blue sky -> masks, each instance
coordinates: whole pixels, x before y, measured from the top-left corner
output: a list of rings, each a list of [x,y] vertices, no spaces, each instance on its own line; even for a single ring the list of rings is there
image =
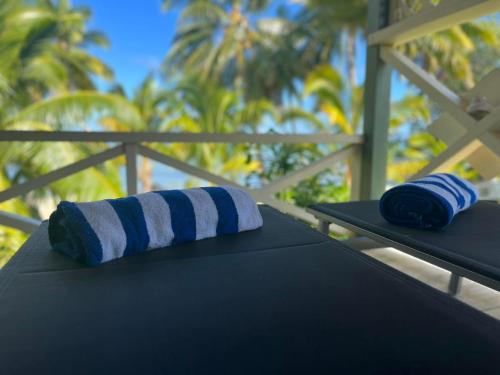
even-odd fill
[[[177,18],[179,13],[177,9],[166,12],[161,12],[161,0],[73,0],[73,6],[88,6],[92,11],[92,17],[88,28],[104,32],[111,41],[110,49],[90,48],[91,52],[106,62],[114,70],[116,81],[123,84],[129,94],[135,88],[150,71],[158,69],[166,54],[173,40]],[[288,0],[278,0],[273,2],[273,6],[265,12],[267,16],[275,14],[280,5],[287,4],[287,11],[292,12],[297,9],[297,5],[289,5]],[[100,82],[101,89],[106,87],[105,83]]]
[[[115,73],[116,80],[124,85],[128,92],[138,85],[148,72],[158,68],[172,41],[175,30],[175,24],[177,17],[177,12],[161,12],[160,0],[113,0],[73,0],[74,6],[89,6],[93,15],[88,27],[104,32],[112,42],[110,48],[106,50],[99,48],[92,48],[91,51],[112,67]]]

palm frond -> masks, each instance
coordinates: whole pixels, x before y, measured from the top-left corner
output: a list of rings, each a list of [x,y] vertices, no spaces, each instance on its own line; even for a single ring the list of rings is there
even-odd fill
[[[121,96],[113,94],[106,94],[89,91],[79,91],[54,97],[34,104],[24,109],[11,118],[6,121],[9,126],[21,121],[31,120],[49,124],[55,129],[65,129],[86,128],[90,125],[97,119],[103,117],[114,117],[120,122],[127,125],[130,130],[141,129],[142,125],[142,118],[136,106]]]

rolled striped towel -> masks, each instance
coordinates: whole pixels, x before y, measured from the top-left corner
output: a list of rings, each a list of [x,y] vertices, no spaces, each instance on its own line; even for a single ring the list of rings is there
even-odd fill
[[[441,173],[429,175],[423,178],[396,186],[384,193],[380,201],[380,213],[388,221],[394,224],[425,229],[440,229],[451,223],[455,215],[475,204],[478,198],[478,190],[469,182],[451,174]]]
[[[84,203],[62,201],[49,218],[49,237],[52,248],[90,266],[95,266],[113,259],[179,243],[256,229],[264,224],[256,202],[245,191],[229,186],[151,192],[123,198]]]

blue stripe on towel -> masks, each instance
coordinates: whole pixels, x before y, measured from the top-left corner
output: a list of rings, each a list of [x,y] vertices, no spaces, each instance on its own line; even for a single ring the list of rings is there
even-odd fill
[[[218,187],[206,187],[202,188],[209,193],[217,209],[219,218],[217,224],[217,235],[223,234],[238,233],[238,213],[234,202],[231,196],[224,188]]]
[[[124,255],[130,255],[145,250],[149,244],[149,236],[141,204],[137,198],[133,196],[125,198],[106,200],[113,208],[117,214],[123,227],[127,240],[126,249],[125,247]]]
[[[96,266],[102,262],[103,250],[100,241],[98,237],[85,218],[83,214],[75,203],[66,201],[59,202],[58,209],[51,216],[49,222],[49,238],[53,248],[58,251],[68,254],[73,258],[78,261],[86,263],[92,266]]]
[[[172,244],[177,244],[188,241],[194,241],[196,238],[196,220],[193,206],[189,198],[180,190],[171,190],[169,191],[161,191],[155,192],[163,197],[169,206],[171,214],[172,226],[174,237]]]

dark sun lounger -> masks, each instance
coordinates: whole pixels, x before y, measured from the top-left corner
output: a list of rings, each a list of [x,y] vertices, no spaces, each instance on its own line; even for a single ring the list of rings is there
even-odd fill
[[[500,346],[500,324],[495,320],[334,240],[268,207],[261,207],[265,226],[259,230],[185,244],[111,262],[96,268],[86,268],[49,249],[44,223],[0,273],[0,374],[276,374],[395,373],[498,373]]]
[[[316,204],[309,207],[308,211],[317,217],[322,223],[323,231],[327,228],[329,223],[334,223],[344,227],[358,234],[368,237],[385,246],[391,246],[448,270],[454,275],[450,281],[449,291],[453,294],[458,291],[460,275],[466,277],[500,291],[500,205],[492,201],[479,201],[469,209],[458,214],[450,225],[442,230],[428,230],[416,229],[394,225],[383,219],[379,212],[379,200],[342,203]]]

